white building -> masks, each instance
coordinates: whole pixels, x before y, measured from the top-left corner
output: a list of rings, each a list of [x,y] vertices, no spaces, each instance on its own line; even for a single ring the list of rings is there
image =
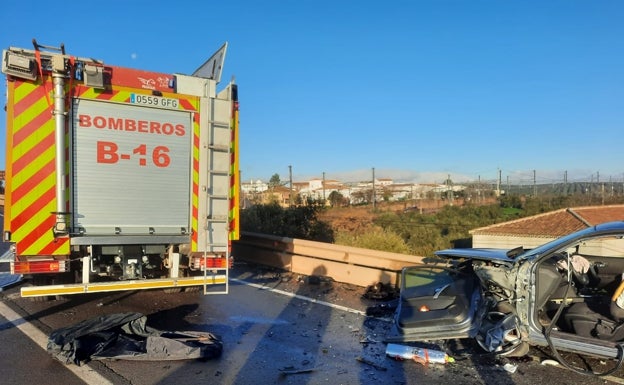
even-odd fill
[[[268,190],[268,183],[262,182],[261,180],[257,180],[255,181],[251,180],[250,182],[245,182],[241,183],[241,190],[242,192],[247,194],[260,193]]]

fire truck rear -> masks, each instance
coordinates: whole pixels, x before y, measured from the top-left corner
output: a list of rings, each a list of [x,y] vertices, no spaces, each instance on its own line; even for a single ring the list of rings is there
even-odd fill
[[[2,70],[7,78],[7,130],[4,241],[11,242],[11,272],[32,278],[33,285],[22,287],[21,296],[30,297],[146,289],[164,289],[171,292],[203,289],[204,293],[227,293],[231,242],[238,238],[239,181],[238,174],[238,115],[237,86],[232,82],[217,91],[227,43],[191,75],[159,73],[107,65],[103,61],[67,55],[64,47],[42,46],[34,40],[32,49],[10,47],[2,52]]]

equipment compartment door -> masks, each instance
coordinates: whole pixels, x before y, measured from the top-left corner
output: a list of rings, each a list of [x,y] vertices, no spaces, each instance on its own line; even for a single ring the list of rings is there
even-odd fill
[[[140,106],[82,99],[75,99],[73,105],[72,137],[73,205],[73,229],[88,235],[150,235],[179,234],[190,231],[191,162],[192,114],[187,111],[169,110]]]

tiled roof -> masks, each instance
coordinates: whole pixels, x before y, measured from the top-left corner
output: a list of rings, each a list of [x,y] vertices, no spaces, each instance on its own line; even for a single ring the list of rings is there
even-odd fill
[[[605,222],[620,220],[624,220],[624,205],[611,205],[607,206],[593,206],[562,209],[529,217],[475,229],[470,232],[471,234],[484,235],[517,236],[538,237],[559,237],[581,229]]]

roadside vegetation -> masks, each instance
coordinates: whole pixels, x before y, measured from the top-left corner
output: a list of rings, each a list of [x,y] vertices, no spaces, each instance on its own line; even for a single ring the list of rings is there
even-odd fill
[[[241,230],[250,232],[294,238],[304,239],[325,242],[333,242],[334,238],[334,232],[329,223],[318,219],[318,214],[323,210],[323,206],[318,202],[310,201],[305,204],[285,208],[274,202],[267,204],[256,204],[241,211]]]
[[[568,207],[573,207],[624,203],[624,197],[616,196],[591,202],[584,195],[527,197],[518,195],[501,196],[495,203],[483,205],[467,204],[461,206],[448,204],[434,211],[425,213],[414,210],[403,210],[400,205],[380,204],[374,208],[370,205],[352,207],[326,206],[318,201],[299,202],[295,207],[281,207],[278,203],[258,204],[241,211],[241,230],[245,231],[325,242],[357,247],[423,256],[430,255],[436,250],[452,247],[471,247],[472,242],[469,231],[473,229]]]

